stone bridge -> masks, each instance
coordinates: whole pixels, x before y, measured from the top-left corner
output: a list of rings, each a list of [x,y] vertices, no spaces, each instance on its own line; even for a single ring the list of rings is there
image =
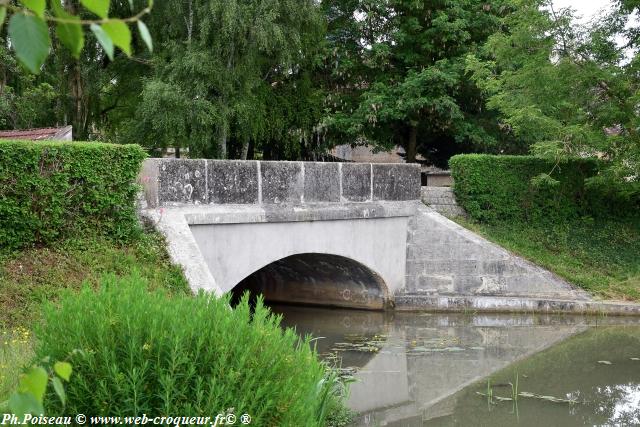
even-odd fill
[[[638,307],[594,303],[588,295],[550,273],[515,256],[454,223],[421,203],[420,171],[418,165],[166,159],[149,159],[144,163],[140,178],[145,197],[141,202],[141,215],[165,235],[171,259],[182,267],[193,291],[240,294],[245,290],[262,293],[268,301],[375,309],[395,307],[401,309],[548,311],[577,311],[636,312]]]

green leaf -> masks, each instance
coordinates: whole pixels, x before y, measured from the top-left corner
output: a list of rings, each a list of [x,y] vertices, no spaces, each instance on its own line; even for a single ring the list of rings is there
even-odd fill
[[[7,11],[6,7],[0,7],[0,30],[1,30],[6,17],[6,11]]]
[[[19,418],[23,418],[27,414],[35,414],[40,415],[44,413],[44,409],[42,403],[38,402],[36,398],[31,393],[22,393],[16,392],[11,395],[9,399],[9,406],[10,412],[17,416]]]
[[[8,33],[13,47],[19,60],[34,74],[38,74],[42,65],[48,54],[51,42],[49,37],[47,25],[41,18],[35,16],[18,13],[12,16],[9,22]]]
[[[71,373],[72,373],[72,367],[70,363],[66,362],[56,362],[54,365],[54,370],[55,372],[58,376],[66,381],[69,381]]]
[[[131,33],[129,28],[126,23],[120,20],[111,20],[101,25],[103,30],[107,33],[113,42],[114,45],[118,47],[129,56],[131,56]]]
[[[80,3],[90,11],[94,13],[102,18],[107,18],[108,16],[109,8],[110,4],[110,0],[80,0]]]
[[[99,43],[101,44],[110,60],[113,60],[114,54],[114,46],[113,42],[108,34],[104,31],[102,27],[96,24],[91,24],[90,28],[96,37]]]
[[[78,58],[83,47],[84,43],[84,33],[78,17],[70,14],[65,11],[58,0],[52,0],[51,7],[56,17],[78,21],[78,23],[56,23],[56,33],[59,39],[71,52],[74,57]]]
[[[149,31],[147,27],[142,21],[138,21],[137,24],[140,35],[143,40],[148,48],[151,53],[153,50],[153,45],[151,36]]]
[[[79,58],[81,52],[84,44],[84,34],[80,24],[62,23],[57,23],[56,28],[56,33],[61,42],[67,47],[75,58]]]
[[[43,19],[46,5],[46,0],[21,0],[21,3],[27,8],[32,11],[38,16]]]
[[[64,387],[59,377],[55,377],[53,378],[52,379],[52,383],[54,390],[58,396],[63,406],[67,405],[66,404],[66,395]]]
[[[37,366],[29,368],[20,380],[18,390],[21,393],[30,393],[35,397],[37,401],[42,402],[44,397],[48,380],[48,375],[46,370],[41,367]]]

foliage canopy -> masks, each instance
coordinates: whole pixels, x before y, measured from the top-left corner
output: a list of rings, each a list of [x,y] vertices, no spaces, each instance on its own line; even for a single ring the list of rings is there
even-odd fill
[[[479,55],[468,55],[466,68],[479,88],[486,94],[488,107],[498,112],[503,125],[510,134],[526,143],[534,154],[554,159],[560,159],[573,156],[595,156],[612,160],[612,167],[607,171],[620,180],[637,180],[640,176],[640,139],[638,135],[638,91],[640,87],[638,76],[637,38],[630,14],[638,6],[631,6],[632,2],[621,2],[619,7],[584,25],[575,25],[574,13],[571,9],[555,10],[551,1],[544,0],[521,0],[514,2],[515,7],[504,19],[501,29],[490,36]]]
[[[557,160],[573,156],[596,156],[610,160],[611,167],[600,174],[611,182],[638,182],[640,162],[637,55],[640,30],[632,17],[640,5],[634,0],[622,0],[587,24],[578,24],[571,9],[554,9],[551,0],[329,0],[169,1],[152,4],[144,0],[77,0],[47,3],[39,1],[0,3],[1,13],[9,13],[9,24],[0,28],[0,75],[0,127],[9,128],[73,123],[76,138],[140,143],[157,153],[169,147],[188,149],[190,156],[225,158],[309,159],[338,144],[371,144],[380,149],[403,145],[411,162],[419,154],[435,165],[445,166],[452,154],[475,151],[509,154],[533,154]],[[35,76],[18,66],[19,61],[41,74]],[[56,29],[51,44],[46,22]]]

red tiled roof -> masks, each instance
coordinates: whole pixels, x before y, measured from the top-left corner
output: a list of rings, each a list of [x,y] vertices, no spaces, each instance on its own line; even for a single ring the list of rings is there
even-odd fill
[[[19,130],[10,130],[0,131],[0,139],[11,139],[34,140],[34,141],[41,140],[62,139],[65,135],[71,131],[71,126],[67,126],[58,128],[57,127],[45,128],[29,129]]]

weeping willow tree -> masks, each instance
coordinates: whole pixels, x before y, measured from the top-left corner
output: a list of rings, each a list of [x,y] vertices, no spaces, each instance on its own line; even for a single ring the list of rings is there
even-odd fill
[[[188,147],[193,155],[215,158],[248,158],[256,149],[268,154],[299,150],[299,142],[307,140],[318,120],[321,95],[311,83],[311,70],[321,49],[324,31],[322,16],[314,0],[187,0],[178,2],[158,2],[149,23],[156,47],[152,74],[145,79],[136,113],[122,134],[124,139],[145,144],[151,148]]]

